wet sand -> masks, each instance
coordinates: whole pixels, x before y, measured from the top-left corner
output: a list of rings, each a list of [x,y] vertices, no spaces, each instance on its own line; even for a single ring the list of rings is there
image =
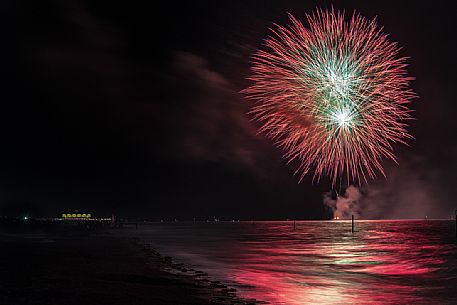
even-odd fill
[[[38,231],[29,232],[0,232],[0,304],[88,304],[136,305],[149,304],[255,304],[255,300],[242,300],[236,296],[236,291],[219,282],[210,280],[204,273],[173,262],[172,258],[162,256],[146,244],[140,244],[138,240],[116,237],[115,232],[90,233],[82,231],[52,232]]]

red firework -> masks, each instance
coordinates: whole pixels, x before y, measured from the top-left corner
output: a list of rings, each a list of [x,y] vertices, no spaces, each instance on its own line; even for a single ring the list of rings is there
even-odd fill
[[[320,10],[308,16],[309,29],[291,15],[291,26],[277,26],[273,36],[266,39],[267,50],[258,50],[253,58],[252,74],[249,78],[254,84],[243,91],[248,98],[257,102],[250,112],[261,125],[260,131],[264,133],[285,151],[285,157],[288,161],[299,160],[300,181],[308,172],[314,170],[314,178],[319,181],[322,175],[328,175],[334,185],[339,177],[346,175],[348,181],[360,182],[375,177],[377,171],[385,175],[381,163],[384,157],[395,160],[392,143],[404,143],[410,136],[407,131],[405,121],[410,118],[410,111],[407,106],[415,95],[408,85],[413,78],[408,76],[406,69],[406,58],[399,56],[399,47],[382,33],[375,20],[369,21],[355,12],[349,20],[345,20],[344,13]]]

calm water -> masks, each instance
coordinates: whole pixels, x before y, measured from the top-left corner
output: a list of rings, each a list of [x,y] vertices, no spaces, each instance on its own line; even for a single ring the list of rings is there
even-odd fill
[[[254,298],[276,304],[308,304],[319,303],[342,304],[350,303],[365,304],[457,304],[457,245],[454,230],[454,221],[356,221],[356,232],[352,235],[349,221],[298,222],[294,232],[292,222],[186,223],[155,224],[143,227],[138,233],[144,240],[151,243],[161,252],[206,272],[216,279],[223,280],[237,289],[240,296]]]

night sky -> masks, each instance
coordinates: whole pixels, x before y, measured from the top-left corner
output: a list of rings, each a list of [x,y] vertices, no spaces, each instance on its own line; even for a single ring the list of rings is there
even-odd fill
[[[317,7],[330,8],[332,2],[296,1],[214,1],[208,4],[194,0],[185,4],[169,1],[165,4],[124,2],[72,1],[43,1],[2,1],[2,91],[0,169],[0,215],[28,213],[38,216],[56,216],[65,211],[80,210],[102,215],[116,214],[127,217],[202,219],[214,216],[223,219],[241,219],[328,218],[332,216],[322,203],[323,194],[331,190],[331,184],[325,180],[317,185],[309,174],[300,184],[293,164],[287,165],[280,150],[256,132],[257,126],[246,113],[251,105],[239,92],[249,84],[250,57],[268,35],[273,23],[284,24],[288,22],[287,11],[303,21],[306,14]],[[381,176],[361,187],[366,218],[449,217],[457,206],[456,191],[457,152],[456,43],[457,16],[453,9],[437,2],[422,5],[420,1],[334,1],[332,6],[350,13],[355,9],[369,19],[377,16],[386,33],[403,47],[401,55],[410,56],[408,72],[417,79],[411,85],[420,98],[413,100],[414,118],[409,129],[416,140],[409,141],[410,147],[396,147],[399,165],[384,161],[388,179]]]

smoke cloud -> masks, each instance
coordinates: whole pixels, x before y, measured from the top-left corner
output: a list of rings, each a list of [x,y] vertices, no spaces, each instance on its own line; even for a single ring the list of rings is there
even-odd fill
[[[452,178],[446,179],[446,170],[438,166],[429,166],[432,160],[413,155],[399,166],[390,165],[386,166],[387,179],[378,179],[360,187],[350,186],[346,189],[343,195],[337,195],[332,191],[323,194],[323,203],[333,211],[333,218],[348,219],[352,214],[356,217],[362,219],[398,219],[451,218],[455,209],[455,203],[446,199],[446,194],[449,188],[447,185]]]
[[[324,193],[323,200],[324,204],[331,208],[333,212],[333,219],[349,219],[353,215],[359,218],[361,214],[361,207],[360,202],[362,195],[357,187],[350,185],[345,191],[344,195],[337,195],[336,199],[332,198],[332,192]]]

